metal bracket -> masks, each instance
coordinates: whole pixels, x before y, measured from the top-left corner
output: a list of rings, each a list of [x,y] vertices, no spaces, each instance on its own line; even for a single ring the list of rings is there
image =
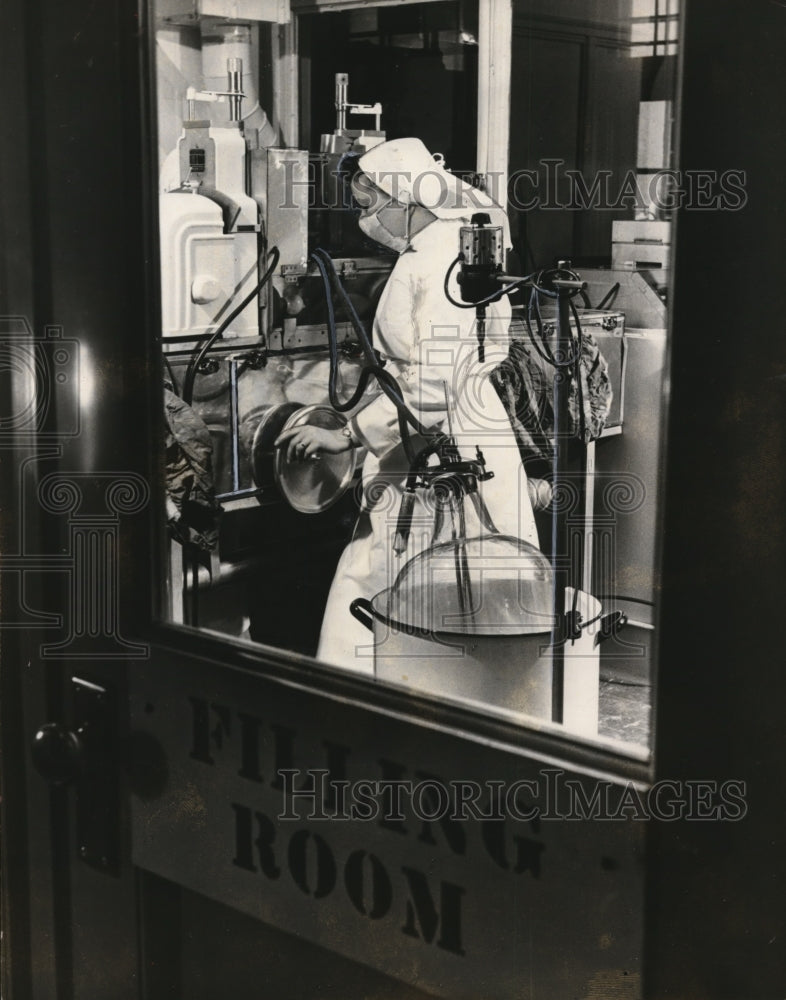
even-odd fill
[[[117,874],[120,860],[119,837],[119,776],[114,692],[110,688],[74,675],[71,680],[75,726],[84,746],[84,769],[75,786],[76,840],[79,857],[85,863],[108,873]]]

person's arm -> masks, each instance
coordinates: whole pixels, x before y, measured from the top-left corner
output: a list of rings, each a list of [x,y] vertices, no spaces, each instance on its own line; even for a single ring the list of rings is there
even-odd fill
[[[337,454],[359,446],[361,443],[349,425],[341,430],[336,430],[306,424],[283,431],[275,441],[275,447],[287,447],[287,461],[310,460],[318,458],[321,453]]]
[[[387,370],[396,377],[405,403],[416,418],[426,429],[435,428],[445,417],[445,381],[451,393],[457,346],[461,338],[463,325],[472,321],[467,312],[455,309],[445,298],[442,286],[441,262],[436,267],[428,254],[419,252],[402,258],[386,292],[384,313],[378,325],[381,342],[377,346],[388,359]],[[363,446],[379,457],[398,447],[401,439],[397,406],[380,391],[352,418],[351,426]]]

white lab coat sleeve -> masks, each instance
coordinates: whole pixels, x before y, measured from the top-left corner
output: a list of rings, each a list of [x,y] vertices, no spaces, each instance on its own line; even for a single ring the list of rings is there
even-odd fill
[[[455,330],[467,322],[467,315],[449,304],[442,291],[440,270],[428,267],[425,254],[407,254],[400,259],[386,289],[375,324],[376,346],[387,359],[387,369],[398,381],[405,403],[425,428],[432,429],[441,423],[445,416],[445,365],[440,363],[441,354],[428,349],[436,328]],[[352,428],[362,444],[378,457],[382,457],[401,443],[397,406],[380,391],[352,419]]]
[[[376,392],[362,408],[356,412],[350,421],[350,427],[362,446],[377,457],[381,457],[397,446],[401,439],[397,407],[378,387]]]

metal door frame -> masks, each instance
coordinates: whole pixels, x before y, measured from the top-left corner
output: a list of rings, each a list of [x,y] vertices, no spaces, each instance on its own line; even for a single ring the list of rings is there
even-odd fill
[[[783,434],[760,437],[762,416],[778,429],[783,400],[769,399],[763,415],[745,392],[768,362],[768,375],[777,376],[784,354],[778,322],[784,308],[782,284],[755,297],[690,296],[706,254],[706,217],[682,213],[676,250],[670,435],[664,515],[664,598],[656,731],[656,774],[697,773],[714,764],[760,776],[750,819],[716,841],[700,825],[653,826],[648,865],[650,876],[647,951],[650,997],[666,997],[690,984],[699,997],[749,972],[759,996],[781,995],[784,960],[730,919],[722,897],[733,893],[743,923],[756,911],[780,941],[784,850],[772,830],[785,828],[782,797],[777,796],[786,756],[780,706],[784,689],[781,642],[775,626],[749,633],[767,696],[754,684],[739,686],[741,640],[715,636],[711,643],[714,684],[708,700],[707,674],[693,668],[682,643],[686,629],[730,606],[703,593],[708,571],[717,587],[728,582],[728,563],[722,553],[731,550],[736,574],[735,611],[744,615],[739,635],[760,618],[763,570],[785,551]],[[39,328],[53,322],[68,265],[65,240],[91,239],[99,245],[90,261],[122,252],[123,327],[111,325],[114,357],[130,360],[121,380],[122,398],[109,399],[100,413],[149,429],[128,443],[122,455],[155,484],[149,448],[155,360],[140,344],[157,314],[157,262],[150,258],[153,184],[137,184],[140,141],[144,162],[151,141],[140,113],[140,10],[125,0],[96,10],[87,0],[67,12],[49,0],[33,0],[7,10],[7,92],[16,95],[9,119],[16,156],[7,157],[3,223],[15,234],[19,256],[6,271],[8,299]],[[80,970],[65,934],[75,873],[53,867],[51,853],[71,809],[58,793],[49,796],[30,769],[26,748],[32,727],[60,708],[67,672],[62,662],[34,663],[39,634],[2,630],[4,917],[14,916],[4,935],[5,985],[12,997],[70,997]],[[722,19],[711,0],[685,0],[682,156],[689,167],[714,156],[729,158],[726,130],[736,127],[745,138],[752,211],[713,220],[715,237],[736,240],[741,255],[717,260],[707,289],[757,286],[764,265],[778,260],[784,210],[779,181],[767,167],[786,137],[784,122],[766,132],[754,124],[766,95],[782,92],[784,66],[758,57],[784,29],[776,5],[754,20],[742,0],[735,0]],[[515,733],[502,724],[379,689],[370,703],[370,687],[292,657],[262,653],[251,658],[285,686],[301,685],[331,698],[356,700],[361,711],[394,713],[517,753],[545,748],[567,761],[623,776],[649,777],[647,765],[529,731]],[[96,127],[108,129],[94,151],[117,170],[114,200],[106,186],[99,193],[106,217],[86,198],[80,215],[59,187],[68,173],[71,199],[90,191],[91,179],[67,172],[80,158],[48,136],[43,160],[40,140],[58,99],[56,73],[71,66],[105,114]],[[730,451],[729,494],[720,497],[704,462],[696,461],[708,432],[727,437],[735,426],[719,408],[714,385],[696,386],[708,356],[694,332],[722,326],[748,330],[757,355],[709,355],[730,399],[743,403]],[[149,625],[148,572],[138,559],[129,565],[128,584],[138,600],[126,602],[124,628],[150,642],[248,667],[248,650],[172,627]],[[118,974],[136,976],[136,948],[121,944],[133,922],[134,887],[132,878],[95,897],[93,918],[124,911],[105,939],[117,945]],[[85,338],[109,361],[98,320],[117,316],[117,305],[103,301],[84,308]],[[736,536],[740,516],[735,504],[745,490],[750,498],[748,509],[770,515],[768,535]],[[730,55],[737,53],[736,76],[746,84],[708,101],[707,78],[728,72]],[[716,514],[685,529],[685,493]],[[140,519],[123,530],[127,543],[144,552],[147,526]],[[700,740],[695,737],[695,704],[709,700]],[[122,688],[124,667],[119,663],[98,668]],[[727,850],[746,862],[742,878],[729,871]],[[5,511],[13,511],[17,495],[4,479]],[[87,131],[89,108],[74,108],[74,122]],[[744,461],[754,442],[766,468]],[[743,29],[751,32],[749,49],[739,50]],[[112,441],[99,441],[106,462]],[[46,602],[56,607],[55,581]],[[756,244],[763,261],[744,250]],[[730,546],[717,546],[719,528]],[[12,525],[12,516],[3,523],[4,539]],[[56,882],[67,892],[54,899]],[[68,36],[72,49],[57,46]]]

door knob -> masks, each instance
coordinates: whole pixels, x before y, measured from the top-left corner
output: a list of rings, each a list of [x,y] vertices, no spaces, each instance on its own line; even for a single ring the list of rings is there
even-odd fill
[[[49,722],[40,726],[33,737],[31,749],[32,762],[38,773],[53,787],[74,786],[75,843],[80,860],[107,873],[115,873],[119,870],[120,850],[120,804],[116,702],[113,691],[108,685],[87,678],[74,676],[70,680],[70,698],[65,699],[64,712],[71,725],[61,722]]]
[[[50,783],[59,786],[74,783],[84,774],[86,758],[84,735],[84,728],[74,731],[59,723],[48,723],[39,727],[34,736],[32,746],[32,760],[37,772]]]

